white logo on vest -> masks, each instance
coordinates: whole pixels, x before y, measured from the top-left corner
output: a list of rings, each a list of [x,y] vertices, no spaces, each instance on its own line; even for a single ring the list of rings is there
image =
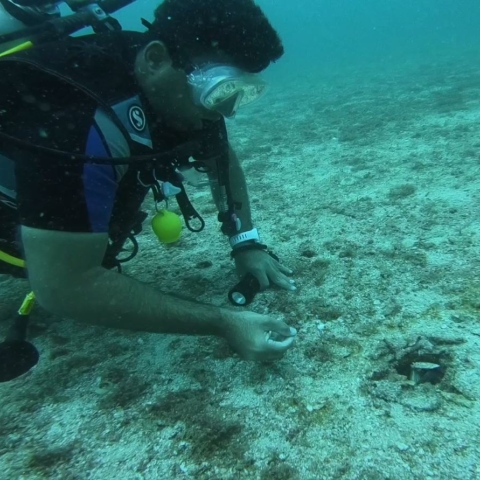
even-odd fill
[[[138,105],[134,105],[129,108],[128,115],[129,120],[134,129],[141,133],[145,129],[146,125],[146,119],[145,114],[141,107],[137,106]]]

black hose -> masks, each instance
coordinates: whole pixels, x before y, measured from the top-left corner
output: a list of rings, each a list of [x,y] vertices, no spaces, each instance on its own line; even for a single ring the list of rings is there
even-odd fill
[[[16,137],[0,132],[0,144],[13,144],[21,150],[30,151],[36,153],[45,154],[49,155],[49,161],[54,162],[60,165],[72,165],[72,163],[94,164],[103,165],[122,165],[139,164],[147,162],[166,162],[175,160],[184,157],[192,156],[195,151],[198,150],[198,142],[188,142],[171,149],[165,152],[160,152],[144,155],[138,155],[134,156],[113,158],[109,157],[101,157],[82,154],[78,154],[66,151],[54,149],[33,144]]]
[[[85,6],[91,4],[97,4],[107,13],[113,13],[118,10],[134,2],[136,0],[100,0],[96,2],[87,0],[88,1],[80,1],[72,2],[71,6],[68,1],[67,4],[73,9],[77,9]],[[23,7],[30,7],[41,8],[45,6],[56,2],[45,1],[35,0],[15,0],[15,3]]]
[[[0,44],[2,44],[26,38],[35,40],[39,36],[48,38],[52,40],[59,37],[65,37],[85,27],[92,25],[92,12],[89,10],[80,10],[72,14],[64,17],[47,20],[44,23],[2,35],[0,35]],[[81,2],[82,7],[90,5],[98,5],[107,15],[113,13],[135,1],[136,0],[105,0],[97,2],[91,1]],[[22,0],[26,3],[22,4],[18,1],[15,2],[25,7],[34,6],[38,2],[34,0]]]

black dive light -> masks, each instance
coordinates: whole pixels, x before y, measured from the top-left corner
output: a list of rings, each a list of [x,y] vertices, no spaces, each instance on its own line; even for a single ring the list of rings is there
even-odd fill
[[[230,289],[228,295],[229,300],[233,305],[238,306],[245,306],[251,303],[256,295],[260,290],[260,284],[257,278],[253,274],[249,273],[242,278],[240,282]]]
[[[247,273],[236,285],[229,290],[228,295],[229,301],[235,306],[245,306],[251,303],[261,288],[259,280],[251,273]],[[258,249],[263,250],[271,256],[274,260],[279,261],[279,257],[271,251],[267,251],[267,245],[255,244],[243,248],[247,250],[252,249]]]

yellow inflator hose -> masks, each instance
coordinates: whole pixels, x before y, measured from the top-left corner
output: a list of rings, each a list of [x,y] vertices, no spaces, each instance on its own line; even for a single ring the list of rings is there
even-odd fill
[[[6,56],[12,54],[31,48],[34,44],[30,41],[27,41],[20,44],[1,53],[0,52],[0,57]]]
[[[26,265],[24,260],[21,259],[8,254],[2,251],[0,251],[0,261],[3,261],[11,265],[22,268],[25,268]]]
[[[26,263],[24,260],[6,253],[7,252],[0,251],[0,261],[3,261],[11,265],[22,268],[26,268]],[[26,296],[20,308],[18,313],[21,315],[28,315],[33,307],[35,297],[33,292],[29,292]]]

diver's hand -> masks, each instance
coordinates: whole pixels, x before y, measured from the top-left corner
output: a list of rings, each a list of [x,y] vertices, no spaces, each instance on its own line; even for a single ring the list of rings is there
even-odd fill
[[[286,276],[294,273],[263,250],[252,249],[239,252],[235,255],[235,262],[237,271],[242,279],[245,274],[250,273],[254,275],[259,281],[261,290],[266,289],[272,283],[287,290],[294,290],[296,289],[294,280]]]
[[[247,360],[266,361],[279,360],[294,343],[296,333],[296,329],[290,327],[283,321],[269,316],[247,311],[241,312],[228,311],[225,316],[224,329],[224,333],[225,337],[233,349],[243,358]]]

